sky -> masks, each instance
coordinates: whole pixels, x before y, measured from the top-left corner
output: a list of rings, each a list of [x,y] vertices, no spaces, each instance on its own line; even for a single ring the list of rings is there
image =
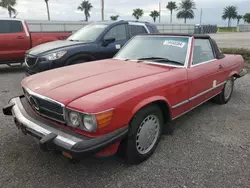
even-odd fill
[[[165,8],[169,0],[105,0],[105,20],[109,20],[111,15],[120,15],[119,19],[125,19],[133,20],[132,13],[134,8],[140,8],[144,10],[144,16],[139,20],[148,21],[152,21],[152,17],[149,17],[150,11],[155,10],[159,10],[159,2],[161,2],[161,23],[169,23],[170,17],[170,12]],[[187,23],[194,24],[200,23],[200,13],[202,7],[202,24],[216,24],[220,26],[226,26],[228,21],[223,21],[221,18],[222,13],[225,6],[233,5],[237,6],[238,14],[245,14],[246,12],[250,12],[250,0],[195,0],[196,6],[195,15],[195,19],[186,21]],[[83,12],[76,10],[82,0],[49,0],[49,4],[51,16],[51,20],[66,20],[75,21],[84,20],[85,17]],[[47,16],[46,6],[44,0],[17,0],[17,4],[15,8],[18,12],[17,18],[27,19],[46,20]],[[91,13],[90,21],[96,21],[101,19],[101,0],[89,0],[93,6]],[[8,12],[4,9],[0,8],[0,17],[8,17]],[[176,11],[173,14],[173,23],[183,23],[183,20],[176,19]],[[177,2],[177,6],[181,0],[172,0]],[[236,25],[236,20],[231,23]]]

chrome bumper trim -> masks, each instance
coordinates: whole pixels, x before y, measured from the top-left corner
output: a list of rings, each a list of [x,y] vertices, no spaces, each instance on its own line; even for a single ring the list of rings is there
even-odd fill
[[[239,73],[239,77],[242,77],[244,76],[249,72],[245,69],[241,69],[243,70]]]
[[[61,146],[65,148],[71,149],[73,145],[74,145],[79,142],[83,141],[83,139],[78,138],[61,131],[58,129],[53,128],[43,124],[42,126],[38,124],[42,124],[42,123],[33,121],[27,118],[28,116],[25,111],[21,103],[20,98],[14,98],[8,103],[13,104],[12,110],[12,114],[17,120],[19,122],[29,131],[36,135],[40,137],[43,137],[51,133],[53,133],[57,134],[57,136],[53,141],[53,143],[59,146]]]

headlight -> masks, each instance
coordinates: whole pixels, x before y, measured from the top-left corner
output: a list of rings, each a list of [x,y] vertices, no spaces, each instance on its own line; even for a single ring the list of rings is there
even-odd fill
[[[72,111],[70,111],[68,115],[69,119],[69,123],[73,126],[71,127],[78,128],[79,128],[81,124],[81,119],[79,113]]]
[[[44,58],[48,60],[55,60],[59,59],[64,56],[67,52],[68,51],[60,51],[58,52],[52,53],[44,56],[41,58]]]
[[[109,125],[111,122],[113,114],[113,112],[112,110],[97,114],[85,114],[84,112],[82,113],[68,109],[66,109],[66,120],[68,125],[75,128],[81,129],[88,132],[93,132],[97,131],[98,128],[103,128]]]
[[[94,115],[84,115],[83,118],[83,125],[85,129],[89,132],[92,132],[96,130],[97,128],[97,123],[96,119]]]

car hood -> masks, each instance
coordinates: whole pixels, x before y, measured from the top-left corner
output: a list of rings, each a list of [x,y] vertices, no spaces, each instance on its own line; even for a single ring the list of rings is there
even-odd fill
[[[22,85],[27,88],[36,93],[50,98],[62,103],[66,105],[75,100],[86,95],[111,87],[114,87],[120,84],[145,77],[168,71],[172,68],[170,67],[163,67],[141,63],[111,59],[107,60],[97,61],[83,64],[79,64],[52,70],[36,74],[26,78],[22,81]]]
[[[44,54],[48,53],[52,51],[57,51],[61,49],[75,46],[88,44],[91,42],[81,42],[65,40],[60,40],[56,41],[50,42],[42,44],[41,44],[29,50],[27,53],[31,55],[37,55]]]

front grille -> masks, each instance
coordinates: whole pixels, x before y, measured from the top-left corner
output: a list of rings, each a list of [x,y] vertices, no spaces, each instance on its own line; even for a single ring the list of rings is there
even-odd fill
[[[30,67],[31,67],[35,66],[38,60],[38,58],[34,56],[26,55],[25,58],[25,62],[29,68]]]
[[[64,107],[60,104],[58,103],[45,98],[42,98],[33,94],[28,93],[24,88],[25,95],[33,109],[39,113],[41,115],[53,120],[61,123],[65,123],[64,114]]]

